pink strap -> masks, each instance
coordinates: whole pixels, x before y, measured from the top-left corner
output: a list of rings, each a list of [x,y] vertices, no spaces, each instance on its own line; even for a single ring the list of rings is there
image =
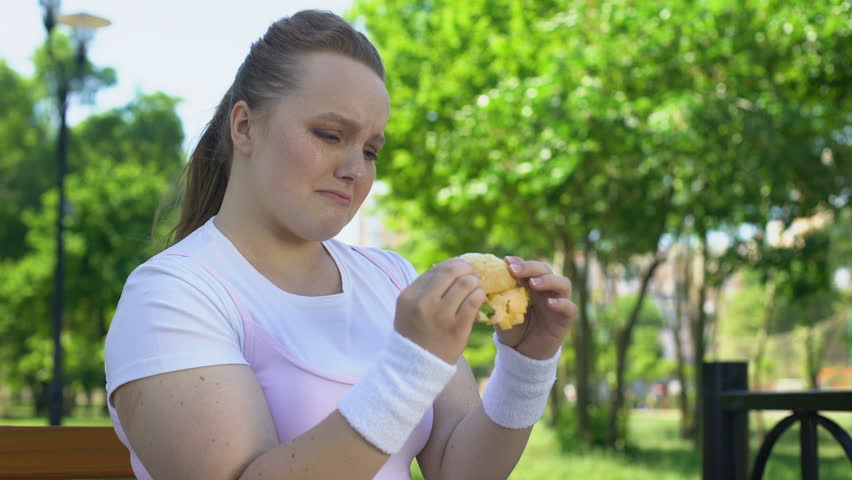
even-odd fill
[[[251,318],[246,307],[241,298],[226,280],[221,276],[201,258],[192,254],[183,252],[169,252],[170,255],[181,256],[190,258],[194,260],[198,263],[220,283],[231,297],[235,304],[242,319],[245,320]]]
[[[405,286],[391,269],[380,259],[376,256],[372,254],[365,248],[356,246],[351,246],[354,250],[362,255],[374,264],[388,276],[396,287],[401,291],[404,290]]]
[[[251,325],[253,321],[248,309],[240,296],[227,280],[217,273],[208,263],[198,256],[185,252],[176,251],[167,253],[170,255],[180,256],[193,259],[199,264],[224,287],[234,303],[238,311],[243,327],[244,334],[243,347],[246,356],[249,357],[253,354],[251,347],[253,342],[248,340],[252,335]]]

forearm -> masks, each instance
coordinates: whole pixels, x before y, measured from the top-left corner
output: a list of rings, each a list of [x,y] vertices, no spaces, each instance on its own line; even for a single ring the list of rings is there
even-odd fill
[[[539,420],[545,409],[549,392],[555,379],[556,367],[561,349],[553,357],[542,360],[532,359],[497,341],[497,353],[494,370],[483,395],[481,404],[469,411],[457,425],[448,440],[442,455],[441,466],[441,477],[446,479],[463,478],[507,478],[517,463],[525,447],[534,424]]]
[[[448,441],[441,465],[441,479],[497,479],[508,478],[523,453],[533,427],[518,429],[511,429],[500,426],[491,420],[480,405],[468,413],[457,426]]]
[[[337,478],[360,479],[372,479],[389,457],[364,439],[339,412],[335,411],[313,428],[291,441],[277,446],[256,457],[242,473],[239,480],[269,480],[278,479],[297,480]]]

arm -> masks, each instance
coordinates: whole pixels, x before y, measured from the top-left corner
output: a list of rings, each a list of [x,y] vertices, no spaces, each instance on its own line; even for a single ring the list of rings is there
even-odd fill
[[[114,394],[114,403],[131,446],[154,479],[203,478],[207,479],[340,478],[371,479],[389,457],[361,437],[338,412],[334,412],[312,429],[289,443],[279,444],[266,401],[252,371],[246,365],[219,365],[178,371],[139,379],[119,387]]]
[[[457,366],[458,370],[452,381],[436,400],[434,408],[435,421],[430,439],[418,457],[418,462],[425,477],[430,480],[463,478],[468,479],[485,479],[508,478],[521,456],[533,427],[521,429],[507,429],[493,422],[484,411],[473,374],[463,357]]]
[[[463,349],[478,307],[485,297],[469,265],[459,261],[448,261],[434,268],[415,281],[400,298],[395,325],[398,334],[388,344],[385,355],[338,404],[339,408],[316,426],[290,442],[279,445],[263,392],[249,366],[224,364],[184,369],[138,379],[117,387],[113,397],[115,406],[131,446],[151,475],[158,479],[206,478],[218,479],[331,478],[371,479],[404,439],[403,430],[411,431],[456,370],[453,365]],[[391,411],[402,414],[395,420],[400,428],[390,429],[382,422],[369,422],[375,415],[386,416]],[[148,311],[147,319],[158,318],[158,311]],[[191,309],[181,313],[181,317],[196,316]],[[381,385],[391,385],[389,394],[382,393]],[[428,370],[435,378],[426,379],[420,375]],[[414,404],[423,405],[419,413],[411,411]],[[111,345],[132,345],[133,339]],[[156,343],[161,350],[164,344],[161,338]],[[430,369],[437,361],[439,370]]]
[[[322,477],[333,478],[343,471],[353,478],[371,478],[387,457],[358,436],[339,415],[332,414],[305,435],[285,445],[280,445],[266,400],[253,372],[243,361],[238,338],[226,319],[235,315],[221,299],[228,294],[216,288],[219,283],[196,270],[194,262],[176,256],[154,260],[139,268],[128,280],[106,341],[106,366],[108,380],[120,385],[112,394],[113,403],[131,446],[154,479],[219,479],[254,478],[259,471],[268,479],[279,478],[293,472],[288,478]],[[327,463],[316,460],[324,447],[354,454],[360,459],[355,466],[353,457],[339,456]],[[139,363],[158,365],[151,375],[133,366]],[[134,380],[121,384],[129,375]]]
[[[516,257],[508,257],[513,276],[525,283],[532,292],[533,306],[529,309],[524,323],[509,330],[498,330],[496,336],[498,352],[494,373],[484,396],[485,408],[480,401],[470,367],[462,360],[453,380],[436,400],[433,436],[418,458],[422,470],[428,479],[483,479],[508,478],[524,450],[534,423],[542,414],[555,374],[561,344],[570,324],[576,316],[576,308],[569,298],[571,293],[570,280],[553,274],[548,266],[539,262],[526,262]]]

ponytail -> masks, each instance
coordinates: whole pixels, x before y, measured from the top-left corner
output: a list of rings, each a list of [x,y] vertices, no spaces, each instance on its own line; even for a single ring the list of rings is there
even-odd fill
[[[173,243],[177,243],[212,218],[220,209],[228,182],[230,171],[232,153],[229,120],[232,96],[230,88],[219,104],[213,117],[206,127],[184,171],[186,187],[180,218],[173,232]]]

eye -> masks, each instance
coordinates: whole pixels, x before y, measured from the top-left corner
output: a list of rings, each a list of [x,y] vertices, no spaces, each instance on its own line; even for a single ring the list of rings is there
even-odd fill
[[[329,142],[335,143],[340,141],[340,138],[336,135],[332,133],[327,132],[320,130],[313,130],[313,134],[319,138]]]
[[[376,161],[377,159],[377,153],[368,150],[364,150],[364,153],[365,157],[372,161]]]

